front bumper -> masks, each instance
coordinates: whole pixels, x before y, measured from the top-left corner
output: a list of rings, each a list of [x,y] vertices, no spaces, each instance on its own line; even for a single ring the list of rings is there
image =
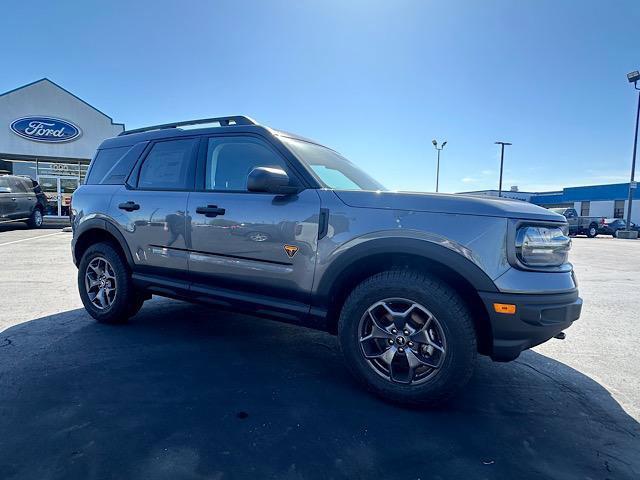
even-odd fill
[[[545,342],[567,328],[580,316],[582,305],[577,289],[569,293],[551,294],[516,294],[485,292],[479,292],[481,298],[485,305],[491,324],[493,342],[491,356],[496,361],[509,361],[515,359],[524,350]],[[496,313],[493,303],[510,304],[517,305],[515,314]]]

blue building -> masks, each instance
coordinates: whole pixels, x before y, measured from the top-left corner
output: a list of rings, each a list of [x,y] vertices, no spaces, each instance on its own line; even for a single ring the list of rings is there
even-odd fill
[[[560,191],[544,192],[522,192],[515,190],[502,192],[504,197],[527,201],[548,208],[560,207],[573,208],[582,216],[600,216],[606,218],[626,218],[629,183],[598,185],[574,187],[567,187]],[[636,190],[634,196],[631,220],[635,223],[640,223],[640,193]],[[460,192],[464,194],[487,196],[498,196],[497,190],[483,190],[485,191]]]

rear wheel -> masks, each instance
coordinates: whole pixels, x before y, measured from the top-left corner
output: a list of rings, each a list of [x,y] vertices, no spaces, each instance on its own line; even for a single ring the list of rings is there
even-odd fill
[[[592,224],[591,224],[588,229],[587,232],[587,236],[588,238],[592,238],[596,237],[598,233],[597,226],[598,225]]]
[[[401,403],[432,406],[443,402],[463,387],[471,376],[476,356],[476,338],[472,319],[465,304],[453,289],[436,278],[424,274],[408,271],[388,271],[374,275],[356,287],[344,304],[339,321],[339,342],[349,369],[367,388],[385,399]]]
[[[88,313],[99,322],[108,323],[122,323],[139,311],[145,299],[135,289],[126,264],[111,244],[107,243],[98,243],[89,247],[83,255],[78,268],[78,286],[81,298]]]
[[[42,226],[43,222],[43,215],[42,210],[38,207],[36,207],[33,211],[27,223],[30,228],[39,228]]]

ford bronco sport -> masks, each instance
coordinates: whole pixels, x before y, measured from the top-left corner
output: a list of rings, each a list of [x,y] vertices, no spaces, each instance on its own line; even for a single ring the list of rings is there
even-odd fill
[[[208,303],[217,308],[230,308],[336,333],[348,369],[369,389],[389,400],[430,406],[446,399],[468,382],[478,353],[502,362],[515,359],[521,351],[558,336],[579,317],[582,303],[568,256],[570,245],[565,217],[522,201],[443,194],[392,193],[336,152],[313,141],[257,124],[247,117],[235,116],[169,124],[128,131],[103,142],[90,166],[85,184],[75,192],[72,205],[73,253],[81,298],[89,314],[100,322],[115,323],[129,319],[151,295]]]

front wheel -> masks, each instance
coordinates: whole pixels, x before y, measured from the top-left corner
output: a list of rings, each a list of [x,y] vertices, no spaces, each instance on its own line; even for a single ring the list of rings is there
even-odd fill
[[[473,321],[466,305],[453,289],[435,277],[411,271],[386,271],[370,277],[355,288],[344,304],[339,321],[339,343],[349,369],[367,388],[385,399],[400,403],[433,406],[445,401],[466,385],[472,373],[477,353],[476,338]]]
[[[135,289],[130,275],[124,261],[110,243],[98,243],[89,247],[82,257],[78,269],[78,286],[81,299],[88,313],[96,320],[103,323],[123,323],[130,317],[136,314],[142,306],[144,299]]]

